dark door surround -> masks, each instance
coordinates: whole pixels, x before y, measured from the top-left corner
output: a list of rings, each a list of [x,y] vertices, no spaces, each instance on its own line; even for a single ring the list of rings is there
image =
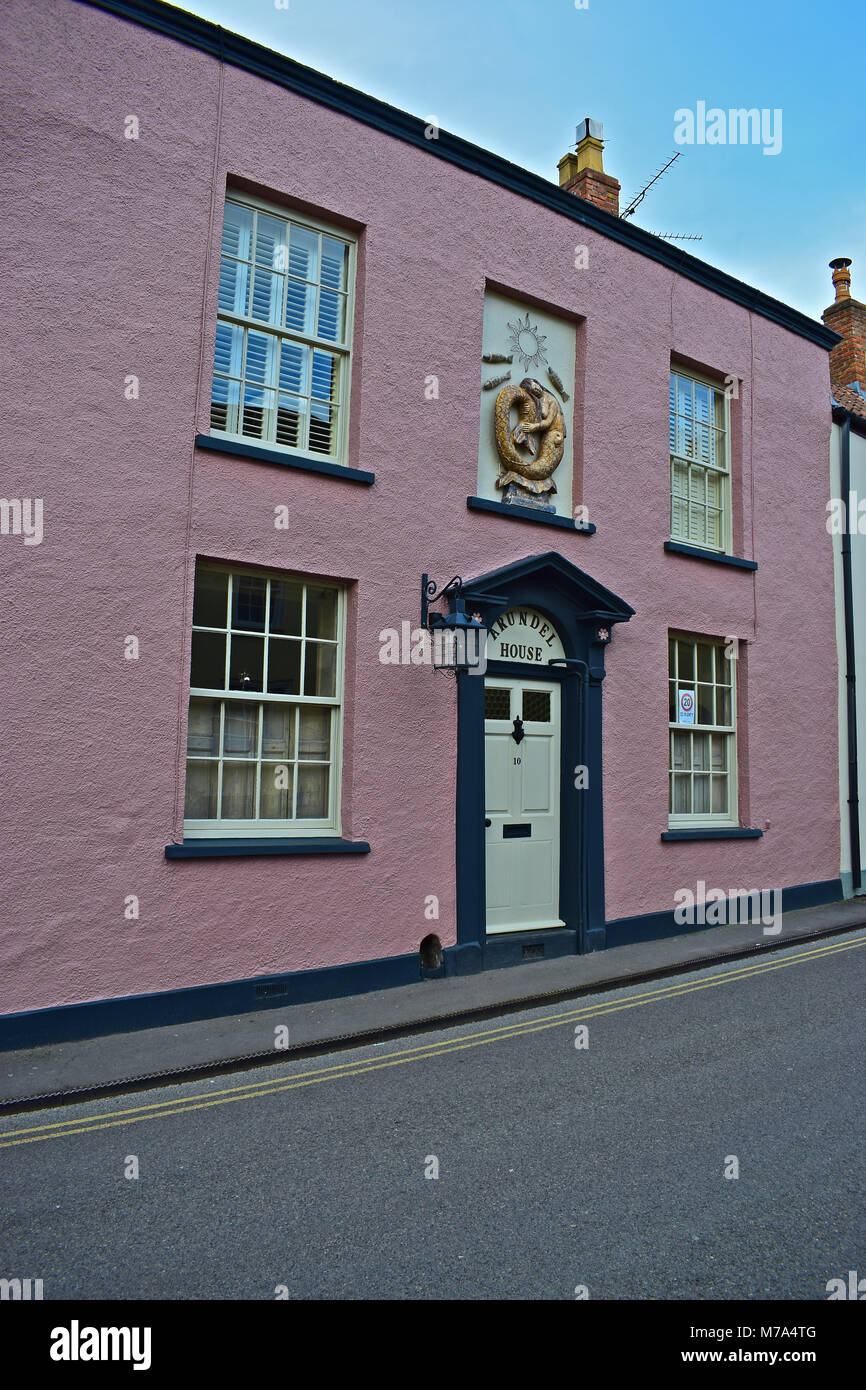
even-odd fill
[[[505,610],[526,604],[553,621],[564,647],[566,666],[544,666],[522,663],[490,662],[486,672],[492,677],[556,680],[561,683],[560,872],[560,915],[567,926],[543,931],[487,936],[485,871],[484,676],[466,673],[458,675],[456,850],[457,944],[451,951],[453,973],[466,973],[522,960],[525,947],[541,948],[546,957],[604,948],[605,934],[602,779],[602,682],[605,676],[604,653],[616,622],[628,621],[635,610],[554,551],[521,561],[463,584],[468,609],[480,612],[488,626]],[[578,790],[575,785],[577,767],[586,766],[589,785]]]

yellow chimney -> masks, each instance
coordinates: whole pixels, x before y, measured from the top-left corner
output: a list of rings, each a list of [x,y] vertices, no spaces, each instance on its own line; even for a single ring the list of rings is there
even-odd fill
[[[561,187],[618,217],[620,185],[618,181],[603,170],[603,124],[586,117],[577,128],[577,145],[576,152],[569,151],[558,163],[559,182]]]

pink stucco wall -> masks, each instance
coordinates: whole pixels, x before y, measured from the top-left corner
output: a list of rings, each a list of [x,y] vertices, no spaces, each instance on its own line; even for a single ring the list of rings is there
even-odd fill
[[[43,544],[0,536],[4,590],[1,1013],[413,952],[426,932],[425,895],[439,895],[442,942],[454,941],[455,682],[424,667],[380,665],[379,630],[417,619],[420,574],[469,576],[554,548],[636,608],[607,651],[604,712],[606,894],[608,918],[670,908],[677,886],[779,886],[836,878],[839,866],[832,552],[825,530],[828,368],[824,350],[527,200],[194,50],[71,0],[9,0],[3,14],[6,317],[3,496],[44,498]],[[181,838],[192,572],[195,554],[351,581],[343,788],[343,834],[371,841],[370,856],[165,861],[163,846]],[[377,474],[372,489],[193,449],[194,433],[207,431],[223,192],[230,177],[362,227],[350,461]],[[466,510],[476,479],[480,334],[486,280],[585,319],[583,495],[598,534],[572,535]],[[760,841],[660,844],[667,819],[667,628],[748,639],[748,707],[741,710],[741,780],[749,785],[743,823],[766,829]],[[745,378],[741,396],[743,553],[759,561],[758,575],[668,555],[667,377],[671,352]],[[125,635],[139,636],[140,660],[124,661]],[[140,897],[140,920],[124,920],[125,895]],[[289,506],[290,530],[274,529],[274,506]],[[123,139],[126,115],[139,116],[140,140]],[[140,400],[124,399],[124,377],[140,377]],[[589,268],[574,269],[575,243],[589,245]],[[439,375],[439,400],[425,400],[424,378]]]

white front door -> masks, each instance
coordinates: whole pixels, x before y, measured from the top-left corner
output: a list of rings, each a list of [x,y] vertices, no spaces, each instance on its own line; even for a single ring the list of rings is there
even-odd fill
[[[489,678],[485,684],[486,854],[487,931],[492,933],[565,926],[559,916],[560,684],[521,679]]]

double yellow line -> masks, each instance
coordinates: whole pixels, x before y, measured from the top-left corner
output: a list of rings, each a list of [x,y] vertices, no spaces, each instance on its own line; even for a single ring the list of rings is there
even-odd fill
[[[594,1003],[562,1013],[520,1023],[509,1023],[458,1039],[445,1039],[394,1053],[380,1060],[369,1058],[341,1063],[300,1074],[289,1080],[274,1079],[221,1089],[199,1097],[186,1097],[123,1109],[107,1117],[89,1116],[0,1132],[0,1149],[124,1125],[144,1120],[156,1120],[203,1109],[372,1072],[559,1027],[720,986],[803,963],[813,963],[825,957],[866,946],[866,936],[853,940],[805,950],[783,960],[747,964],[700,981],[666,985],[625,999]]]

